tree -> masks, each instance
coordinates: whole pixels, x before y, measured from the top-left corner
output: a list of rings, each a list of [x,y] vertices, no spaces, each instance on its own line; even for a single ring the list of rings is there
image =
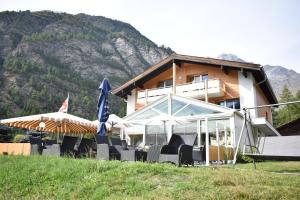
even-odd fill
[[[300,103],[295,103],[297,104],[291,104],[282,106],[275,111],[274,116],[274,122],[275,126],[279,126],[291,121],[300,117]],[[300,91],[297,92],[295,97],[293,95],[286,85],[285,85],[280,96],[280,102],[283,103],[299,100],[300,100]]]

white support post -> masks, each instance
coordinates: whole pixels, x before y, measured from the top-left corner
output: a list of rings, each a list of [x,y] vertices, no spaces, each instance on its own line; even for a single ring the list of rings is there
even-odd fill
[[[245,127],[247,122],[246,115],[245,113],[244,117],[244,121],[240,134],[237,146],[235,147],[235,151],[233,163],[235,165],[237,159],[237,155],[239,148],[242,137],[244,130]]]
[[[208,123],[208,119],[206,116],[205,120],[206,134],[206,166],[209,166],[209,138]]]
[[[227,151],[227,147],[228,145],[227,142],[228,144],[227,137],[228,137],[227,128],[225,124],[224,127],[224,134],[225,138],[224,143],[225,141],[225,147]]]
[[[145,89],[145,94],[146,106],[148,103],[148,89]]]
[[[205,93],[205,102],[208,102],[208,80],[206,80],[204,81]]]
[[[197,128],[198,142],[197,140],[198,144],[198,147],[200,147],[201,143],[201,120],[197,120]]]
[[[143,146],[145,146],[145,141],[146,137],[145,139],[146,135],[146,124],[144,129],[142,141],[143,141]]]
[[[220,162],[220,147],[219,132],[218,123],[216,120],[216,133],[217,147],[217,153],[218,165]]]

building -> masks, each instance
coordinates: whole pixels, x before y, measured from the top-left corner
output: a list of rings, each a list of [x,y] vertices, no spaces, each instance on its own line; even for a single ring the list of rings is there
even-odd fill
[[[121,86],[113,90],[113,93],[127,101],[127,115],[124,119],[137,125],[125,130],[125,134],[128,140],[135,144],[138,141],[145,145],[153,143],[155,134],[155,143],[159,142],[162,143],[167,141],[170,137],[172,133],[185,134],[198,134],[198,137],[196,146],[200,147],[209,141],[210,145],[216,145],[216,143],[227,146],[234,147],[237,143],[242,127],[244,119],[242,108],[249,108],[261,105],[278,103],[264,71],[260,65],[251,63],[231,61],[216,59],[173,54]],[[250,118],[256,123],[253,123],[254,135],[260,133],[267,135],[280,135],[272,125],[272,115],[270,106],[265,108],[251,109],[249,113]],[[164,126],[156,125],[153,121],[162,121]],[[209,133],[209,140],[204,137],[207,132]],[[251,142],[256,142],[254,136]]]
[[[283,125],[282,125],[276,129],[279,131],[282,136],[289,136],[296,135],[300,135],[300,118],[298,118],[296,119],[291,121]]]

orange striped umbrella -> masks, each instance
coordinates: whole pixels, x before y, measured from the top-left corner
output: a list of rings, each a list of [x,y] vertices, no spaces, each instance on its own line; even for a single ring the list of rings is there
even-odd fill
[[[75,116],[70,114],[59,112],[53,112],[55,113],[50,113],[34,115],[14,118],[0,120],[0,124],[2,124],[11,127],[22,128],[32,130],[49,132],[54,133],[59,133],[82,134],[96,134],[97,129],[97,125],[93,123],[89,120]],[[43,129],[38,125],[42,122],[46,123]]]

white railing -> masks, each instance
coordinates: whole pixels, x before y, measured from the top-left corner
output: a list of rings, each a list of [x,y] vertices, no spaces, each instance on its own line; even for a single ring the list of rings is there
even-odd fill
[[[205,83],[204,81],[202,82],[194,83],[190,83],[178,85],[176,87],[176,94],[179,95],[187,97],[196,98],[198,99],[205,98],[206,91],[205,87]],[[162,96],[172,92],[172,87],[168,87],[166,88],[159,88],[147,89],[142,91],[138,91],[137,94],[137,103],[140,104],[148,104],[146,103],[152,102],[156,100]],[[225,89],[225,85],[222,81],[218,79],[213,79],[215,80],[208,80],[207,85],[208,85],[207,90],[207,95],[209,98],[212,97],[219,97],[224,96]]]

